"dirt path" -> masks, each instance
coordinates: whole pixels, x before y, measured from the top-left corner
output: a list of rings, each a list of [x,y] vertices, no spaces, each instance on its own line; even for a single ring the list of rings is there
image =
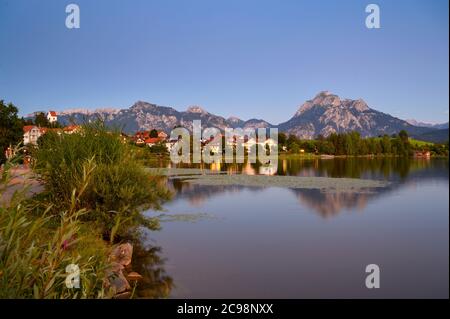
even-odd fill
[[[43,191],[44,187],[35,177],[33,173],[30,168],[20,165],[11,169],[10,174],[10,181],[9,181],[5,192],[0,195],[0,205],[3,205],[9,203],[15,191],[19,191],[27,187],[28,187],[24,195],[28,198],[38,193]]]

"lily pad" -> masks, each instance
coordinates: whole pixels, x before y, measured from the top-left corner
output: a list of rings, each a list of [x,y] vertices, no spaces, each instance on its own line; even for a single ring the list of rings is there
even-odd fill
[[[281,176],[251,175],[239,174],[241,175],[199,175],[186,177],[182,182],[188,182],[194,184],[216,186],[236,185],[240,186],[257,187],[281,187],[297,189],[318,189],[330,192],[363,192],[369,189],[385,187],[389,185],[387,181],[363,179],[343,178],[315,177]]]

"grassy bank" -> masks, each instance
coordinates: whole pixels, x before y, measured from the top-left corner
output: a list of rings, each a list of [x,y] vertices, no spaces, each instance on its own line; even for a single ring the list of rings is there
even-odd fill
[[[112,292],[104,285],[105,275],[111,266],[109,257],[113,243],[119,242],[123,238],[129,238],[137,234],[139,226],[143,225],[151,229],[158,229],[159,225],[156,219],[145,218],[140,212],[147,207],[157,207],[170,196],[160,176],[155,176],[146,170],[135,158],[136,154],[129,145],[122,143],[118,132],[109,132],[100,122],[84,126],[79,134],[59,134],[48,133],[40,140],[37,147],[31,150],[34,171],[44,184],[45,191],[29,200],[25,198],[26,189],[16,192],[12,199],[0,207],[0,298],[106,298],[112,296]],[[66,267],[71,264],[77,264],[80,270],[81,289],[70,289],[66,287]],[[9,167],[14,163],[8,163],[2,173],[1,186],[8,185]]]

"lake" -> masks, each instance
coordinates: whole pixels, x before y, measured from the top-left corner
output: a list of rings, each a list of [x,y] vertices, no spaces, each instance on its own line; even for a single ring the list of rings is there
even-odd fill
[[[283,187],[206,186],[187,183],[177,178],[168,179],[169,187],[174,191],[174,198],[165,204],[163,212],[147,211],[148,216],[164,214],[161,231],[147,233],[144,244],[148,252],[146,256],[153,264],[147,264],[147,273],[158,286],[153,283],[153,298],[163,295],[175,298],[449,298],[449,167],[446,159],[362,158],[297,160],[279,160],[276,166],[269,168],[251,164],[232,165],[214,164],[207,167],[228,174],[272,174],[277,175],[361,178],[388,181],[389,186],[364,192],[326,192],[316,189],[294,189]],[[365,284],[366,268],[371,263],[380,267],[380,289],[368,289]]]

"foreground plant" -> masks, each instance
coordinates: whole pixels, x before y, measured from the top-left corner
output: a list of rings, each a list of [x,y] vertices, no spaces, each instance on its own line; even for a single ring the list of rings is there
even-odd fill
[[[134,157],[134,151],[131,146],[123,142],[118,131],[110,131],[100,122],[84,125],[78,134],[58,134],[50,132],[42,137],[37,148],[32,152],[35,159],[34,170],[40,175],[46,187],[49,202],[55,203],[56,207],[60,209],[67,209],[71,202],[72,190],[84,187],[84,191],[75,204],[78,209],[86,209],[87,213],[82,216],[83,220],[94,222],[107,236],[114,235],[124,235],[129,231],[131,226],[144,225],[151,229],[159,228],[157,220],[144,217],[140,212],[145,208],[152,207],[159,208],[162,201],[169,198],[169,193],[160,176],[155,176],[146,170]],[[81,184],[84,179],[86,165],[92,166],[91,178],[86,186]]]
[[[86,209],[77,209],[77,204],[86,188],[82,187],[72,192],[70,203],[67,210],[62,211],[57,215],[49,213],[55,208],[50,203],[41,214],[36,216],[36,205],[32,202],[25,199],[25,189],[15,193],[10,202],[0,207],[0,298],[103,298],[111,296],[103,287],[105,272],[108,266],[107,256],[109,249],[100,236],[91,230],[84,228],[79,219],[86,213]],[[76,265],[80,271],[79,276],[81,283],[79,289],[67,287],[66,280],[68,275],[66,271],[69,265]],[[2,171],[0,196],[8,182],[9,162]],[[86,175],[81,185],[89,185],[92,169],[85,167]]]

